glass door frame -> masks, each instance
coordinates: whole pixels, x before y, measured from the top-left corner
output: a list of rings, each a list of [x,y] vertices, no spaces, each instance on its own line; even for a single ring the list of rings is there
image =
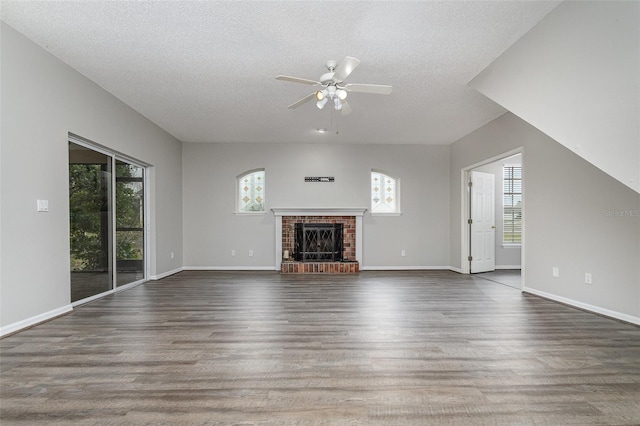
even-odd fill
[[[114,201],[113,212],[113,216],[114,246],[113,250],[114,268],[114,285],[116,289],[125,288],[138,284],[147,280],[147,249],[148,245],[147,236],[147,202],[148,198],[147,193],[147,168],[130,159],[124,157],[120,155],[115,155],[113,159],[113,179],[112,186],[113,190],[112,197]],[[129,179],[133,181],[141,179],[142,185],[142,195],[143,199],[142,208],[142,220],[141,227],[135,230],[142,230],[143,236],[142,243],[143,247],[142,254],[142,278],[123,284],[119,284],[118,269],[118,261],[123,259],[119,259],[118,254],[118,231],[126,231],[118,228],[118,198],[117,194],[119,179],[125,181]],[[142,176],[133,178],[118,176],[118,163],[134,166],[142,170]]]
[[[146,163],[114,151],[69,132],[67,139],[67,143],[73,143],[107,156],[110,159],[112,172],[111,177],[111,205],[109,206],[111,227],[110,243],[111,271],[110,283],[111,287],[109,290],[102,292],[86,298],[71,302],[72,306],[81,305],[103,297],[138,285],[144,282],[148,281],[150,268],[149,243],[150,239],[149,234],[149,216],[150,206],[149,202],[150,198],[148,193],[150,173],[150,165]],[[143,278],[120,286],[117,285],[117,277],[116,216],[116,167],[117,161],[125,162],[133,165],[142,168],[144,197],[143,204],[143,243],[144,247],[143,254]]]

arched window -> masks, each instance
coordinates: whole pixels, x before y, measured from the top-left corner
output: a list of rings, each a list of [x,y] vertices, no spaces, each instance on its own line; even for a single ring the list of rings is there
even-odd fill
[[[237,192],[238,196],[237,205],[237,213],[246,213],[265,212],[265,169],[256,169],[247,172],[239,176],[237,180]]]
[[[390,176],[378,170],[371,170],[371,214],[400,214],[400,202],[399,197],[400,193],[399,186],[399,179]]]

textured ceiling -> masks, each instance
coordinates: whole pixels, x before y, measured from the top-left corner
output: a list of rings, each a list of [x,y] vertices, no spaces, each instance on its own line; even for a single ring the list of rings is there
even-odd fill
[[[217,2],[209,1],[141,2],[103,1],[59,2],[2,1],[1,14],[3,20],[183,142],[303,142],[449,144],[502,114],[504,110],[466,84],[548,13],[560,2],[510,1],[347,2],[340,1],[296,2]],[[350,92],[348,100],[353,112],[345,117],[327,108],[319,111],[312,101],[290,111],[287,106],[315,90],[310,86],[275,80],[276,75],[283,74],[316,80],[326,71],[324,64],[329,58],[338,60],[352,55],[362,62],[345,82],[393,85],[393,93],[389,96]],[[313,131],[318,127],[331,130],[323,135]]]

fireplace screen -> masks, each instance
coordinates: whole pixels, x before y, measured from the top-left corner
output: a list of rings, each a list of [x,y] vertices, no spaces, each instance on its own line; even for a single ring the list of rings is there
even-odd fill
[[[294,258],[298,261],[343,261],[343,225],[338,223],[334,224],[321,224],[295,223],[295,243]]]

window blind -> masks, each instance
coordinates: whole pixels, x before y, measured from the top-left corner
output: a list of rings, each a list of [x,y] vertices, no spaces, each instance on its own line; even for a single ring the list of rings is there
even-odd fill
[[[522,242],[522,166],[503,166],[503,242],[510,244],[518,244]]]

